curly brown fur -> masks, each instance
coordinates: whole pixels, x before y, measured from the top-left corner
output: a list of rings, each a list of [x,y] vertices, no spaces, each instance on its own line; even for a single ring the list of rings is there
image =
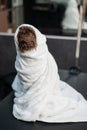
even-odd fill
[[[18,46],[20,51],[23,52],[34,49],[37,47],[36,39],[36,35],[34,31],[31,27],[23,26],[19,28],[19,31],[17,36],[18,42]]]

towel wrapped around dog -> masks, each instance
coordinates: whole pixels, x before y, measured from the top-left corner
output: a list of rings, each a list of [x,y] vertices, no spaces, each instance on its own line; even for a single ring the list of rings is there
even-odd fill
[[[87,102],[82,95],[66,83],[60,80],[58,73],[58,68],[54,58],[53,57],[49,51],[46,42],[46,37],[37,29],[34,26],[26,24],[22,24],[22,25],[18,27],[15,33],[15,42],[17,53],[15,64],[15,67],[17,71],[17,74],[13,82],[12,87],[15,93],[15,95],[13,107],[13,114],[17,119],[27,121],[40,121],[52,123],[56,123],[61,122],[61,123],[68,122],[80,122],[87,121]],[[21,26],[26,26],[30,27],[34,30],[36,35],[37,45],[36,49],[34,49],[30,51],[23,52],[23,53],[19,51],[18,46],[18,41],[17,36],[19,29],[19,27],[23,27]]]

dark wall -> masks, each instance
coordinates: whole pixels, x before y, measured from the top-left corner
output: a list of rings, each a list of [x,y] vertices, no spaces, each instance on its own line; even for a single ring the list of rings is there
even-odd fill
[[[0,36],[0,101],[9,94],[12,90],[11,85],[15,76],[16,72],[14,67],[14,63],[16,54],[14,43],[13,36],[2,36],[4,35]]]
[[[75,49],[76,43],[75,45],[76,41],[74,39],[73,41],[62,39],[52,39],[48,38],[48,42],[47,43],[49,47],[49,50],[53,55],[56,60],[57,63],[60,69],[61,68],[68,69],[72,66],[74,66],[75,58],[74,59],[75,55]]]
[[[13,36],[11,36],[1,35],[0,38],[0,76],[3,76],[7,74],[12,73],[15,71],[14,67],[14,63],[16,54],[14,42]]]
[[[55,39],[54,38],[52,39],[48,38],[48,42],[47,43],[49,47],[50,52],[53,54],[58,64],[59,68],[68,69],[71,67],[75,66],[75,56],[76,42],[77,42],[76,40],[72,38],[66,39],[57,39],[59,38]],[[79,62],[79,66],[81,69],[81,71],[86,72],[87,72],[87,38],[86,40],[84,39],[82,40],[81,40],[80,55]]]

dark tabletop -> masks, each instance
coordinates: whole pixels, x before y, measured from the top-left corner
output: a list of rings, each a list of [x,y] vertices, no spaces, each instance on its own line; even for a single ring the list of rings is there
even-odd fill
[[[0,102],[0,130],[49,130],[47,129],[52,130],[87,130],[87,123],[83,122],[84,123],[59,123],[53,124],[49,123],[37,122],[31,123],[33,122],[26,122],[15,119],[12,114],[13,101],[14,95],[12,91],[9,95]],[[68,72],[70,71],[63,70],[59,70],[59,72],[61,80],[63,80],[67,82],[81,93],[83,94],[86,99],[87,99],[87,73],[80,73],[77,75],[72,75]]]

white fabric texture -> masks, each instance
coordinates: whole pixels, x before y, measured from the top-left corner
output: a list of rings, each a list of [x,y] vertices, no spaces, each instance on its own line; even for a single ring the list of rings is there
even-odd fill
[[[65,15],[63,21],[62,20],[62,25],[63,29],[78,29],[79,23],[79,19],[80,15],[79,12],[77,5],[78,7],[76,0],[69,0],[66,11],[65,10]],[[87,22],[83,22],[83,26],[82,27],[83,29],[87,29]]]
[[[56,63],[53,57],[50,53],[46,44],[46,39],[45,35],[41,34],[36,28],[31,25],[24,24],[20,26],[29,26],[33,28],[36,34],[37,42],[37,48],[31,51],[27,51],[23,53],[22,53],[18,50],[18,46],[17,35],[19,28],[17,30],[15,34],[15,42],[17,53],[17,55],[15,63],[15,67],[17,71],[17,74],[13,82],[12,87],[15,93],[14,103],[13,108],[13,114],[17,119],[27,121],[42,121],[51,123],[66,122],[78,122],[87,121],[87,102],[82,95],[66,83],[60,80],[58,73],[58,68]]]

